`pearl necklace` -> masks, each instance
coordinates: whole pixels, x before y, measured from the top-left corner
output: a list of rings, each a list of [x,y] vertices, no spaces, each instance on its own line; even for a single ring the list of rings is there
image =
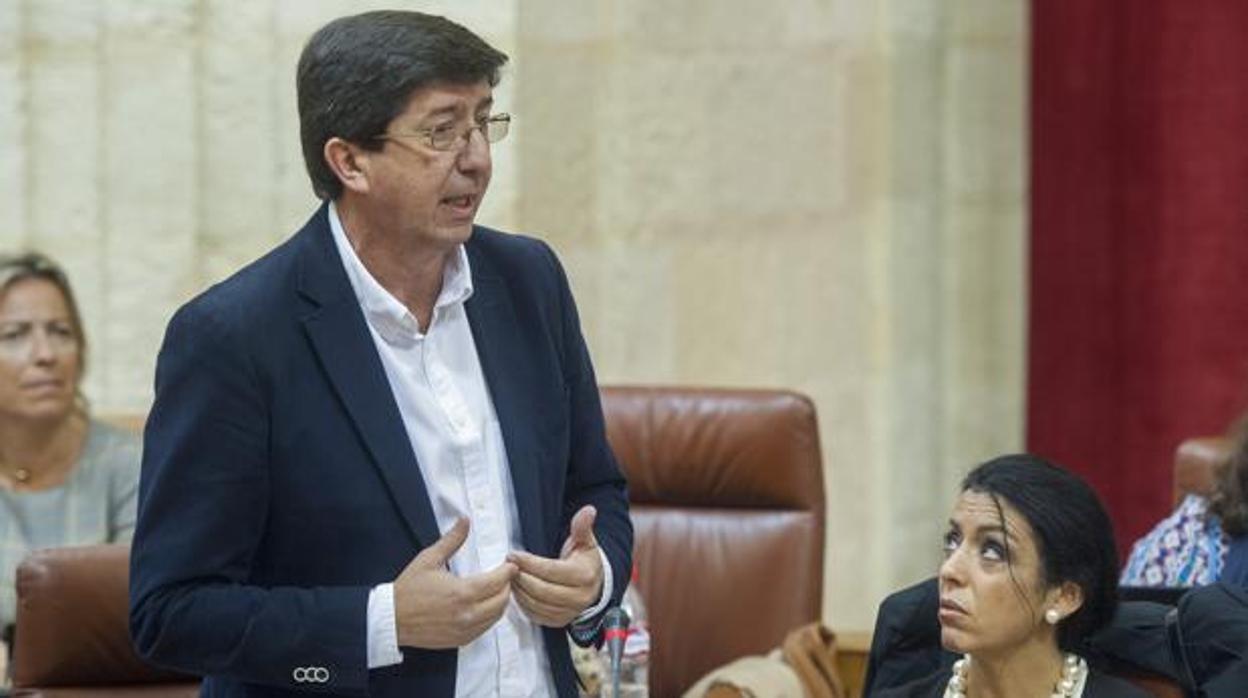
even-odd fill
[[[1075,689],[1079,686],[1087,670],[1086,661],[1074,654],[1066,653],[1064,658],[1061,677],[1054,687],[1051,698],[1073,698]],[[954,663],[952,673],[944,693],[944,698],[966,698],[967,675],[971,659],[969,655],[965,655]]]

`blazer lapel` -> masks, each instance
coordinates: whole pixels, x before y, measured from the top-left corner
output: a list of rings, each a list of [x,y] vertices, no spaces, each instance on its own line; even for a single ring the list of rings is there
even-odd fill
[[[440,533],[428,494],[398,408],[361,310],[351,288],[331,235],[324,206],[303,234],[308,236],[301,272],[300,292],[316,306],[302,319],[311,344],[375,464],[378,468],[409,528],[419,544],[427,546],[439,539]]]
[[[524,398],[531,391],[526,388],[531,381],[530,368],[516,340],[520,336],[511,297],[502,278],[494,274],[480,254],[470,254],[470,265],[473,277],[474,293],[465,306],[484,377],[498,417],[507,454],[520,522],[522,540],[527,550],[540,554],[548,554],[543,543],[546,538],[542,523],[543,499],[539,479],[540,457],[528,420],[532,407],[526,404]]]

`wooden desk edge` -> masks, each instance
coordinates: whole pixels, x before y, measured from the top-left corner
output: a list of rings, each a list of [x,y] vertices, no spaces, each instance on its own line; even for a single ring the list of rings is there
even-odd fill
[[[865,676],[872,636],[869,631],[841,631],[836,633],[837,659],[837,670],[850,698],[859,698],[863,694]]]

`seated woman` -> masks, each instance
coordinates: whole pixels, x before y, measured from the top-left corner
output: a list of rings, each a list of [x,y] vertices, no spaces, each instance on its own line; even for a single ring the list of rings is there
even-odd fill
[[[1128,698],[1149,696],[1131,684],[1090,668],[1076,652],[1086,637],[1108,623],[1115,611],[1117,558],[1110,520],[1094,492],[1079,478],[1033,455],[1008,455],[980,465],[966,477],[952,513],[944,544],[945,559],[938,573],[940,645],[962,656],[950,668],[874,695],[891,697],[966,696]]]
[[[1216,473],[1214,492],[1207,498],[1193,494],[1187,496],[1172,514],[1157,524],[1153,530],[1135,543],[1120,580],[1123,586],[1160,587],[1180,587],[1201,586],[1220,581],[1236,586],[1248,587],[1248,418],[1244,418],[1233,431],[1231,456]]]
[[[78,309],[64,273],[46,257],[36,254],[0,257],[0,503],[0,625],[8,628],[15,618],[15,568],[30,549],[129,540],[134,526],[141,449],[138,437],[91,419],[78,388],[85,368],[86,342]]]

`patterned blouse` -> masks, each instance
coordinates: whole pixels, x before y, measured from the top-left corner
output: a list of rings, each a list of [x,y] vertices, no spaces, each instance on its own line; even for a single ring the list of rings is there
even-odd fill
[[[80,461],[62,485],[47,490],[18,492],[0,489],[0,571],[4,576],[0,583],[0,629],[14,622],[16,605],[15,574],[18,564],[29,551],[42,548],[127,541],[132,537],[135,521],[141,450],[141,441],[138,436],[92,420],[90,424]]]
[[[1120,584],[1128,586],[1163,587],[1187,587],[1211,584],[1221,578],[1230,540],[1222,530],[1218,517],[1207,512],[1207,500],[1197,495],[1188,495],[1171,515],[1157,524],[1152,531],[1135,543],[1120,580]]]

